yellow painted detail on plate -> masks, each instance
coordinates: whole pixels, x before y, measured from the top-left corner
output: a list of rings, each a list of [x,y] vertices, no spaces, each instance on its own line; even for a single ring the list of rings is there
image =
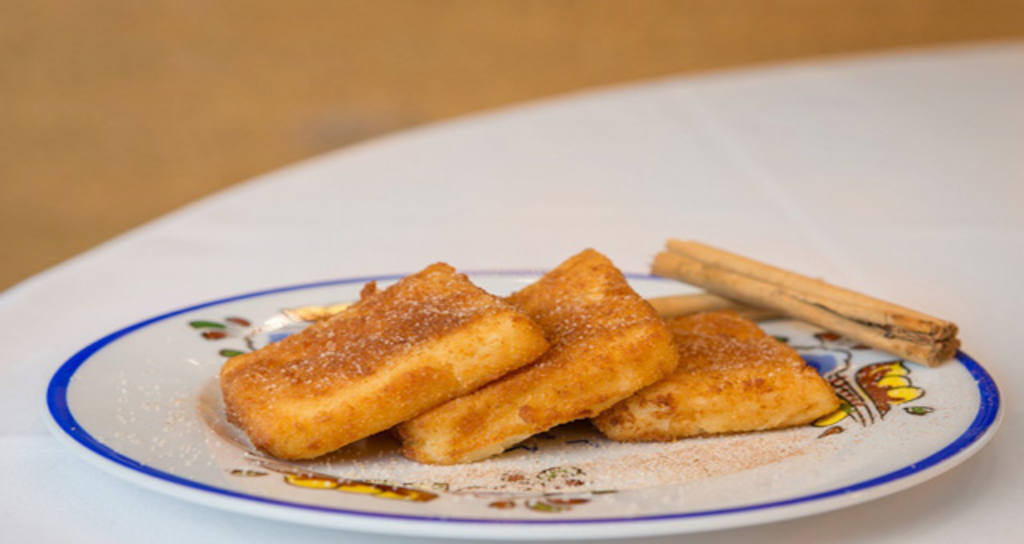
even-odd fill
[[[337,480],[328,478],[306,477],[299,475],[287,475],[285,478],[286,482],[292,485],[299,487],[313,489],[333,489],[339,487],[339,483]]]
[[[382,495],[382,491],[378,487],[371,485],[359,483],[341,485],[338,489],[341,491],[352,493],[378,495]]]
[[[909,386],[911,382],[907,377],[898,375],[886,375],[880,379],[877,383],[878,386],[891,388],[904,387]]]
[[[886,394],[893,404],[898,404],[914,400],[922,396],[924,391],[917,387],[895,387],[886,391]]]
[[[903,366],[902,361],[897,361],[882,366],[880,367],[885,369],[884,376],[904,376],[909,373],[908,369]]]
[[[812,423],[813,425],[819,427],[826,427],[839,422],[848,416],[848,410],[843,406],[829,414],[820,417]]]

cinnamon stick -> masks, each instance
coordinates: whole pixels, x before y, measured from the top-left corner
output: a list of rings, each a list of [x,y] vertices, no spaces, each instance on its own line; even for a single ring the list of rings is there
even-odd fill
[[[761,321],[776,318],[782,316],[777,311],[749,306],[708,293],[699,293],[649,298],[648,301],[662,318],[668,319],[701,312],[728,310],[736,313],[743,317],[752,321]]]
[[[652,267],[653,274],[679,279],[726,298],[756,307],[771,309],[786,315],[813,323],[873,347],[887,351],[913,361],[933,366],[954,355],[959,345],[954,324],[919,312],[864,295],[697,243],[669,240],[668,250],[657,254]]]
[[[670,252],[690,257],[708,265],[724,269],[786,288],[803,300],[813,304],[826,305],[830,310],[858,321],[880,325],[909,339],[920,338],[920,335],[940,339],[950,338],[956,335],[957,327],[953,323],[904,307],[814,279],[693,241],[670,239],[666,245]]]

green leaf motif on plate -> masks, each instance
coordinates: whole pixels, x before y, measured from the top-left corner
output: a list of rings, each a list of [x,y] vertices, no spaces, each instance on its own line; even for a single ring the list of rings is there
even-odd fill
[[[239,350],[231,349],[223,349],[218,352],[221,356],[229,358],[241,355],[245,352]]]
[[[223,324],[218,322],[202,320],[197,320],[193,321],[190,321],[189,324],[192,328],[199,329],[214,328],[219,329],[223,329],[227,327]]]
[[[912,415],[922,416],[933,412],[934,408],[926,406],[914,406],[910,407],[905,407],[904,411]]]

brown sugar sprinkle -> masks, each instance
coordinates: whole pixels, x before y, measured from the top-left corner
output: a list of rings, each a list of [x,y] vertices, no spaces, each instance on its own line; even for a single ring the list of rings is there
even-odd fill
[[[730,338],[742,340],[767,338],[767,335],[754,322],[740,318],[736,313],[729,311],[718,311],[693,314],[677,318],[669,322],[669,326],[675,334],[683,335],[691,334],[724,338]]]
[[[675,336],[680,355],[680,368],[693,372],[707,373],[724,371],[735,367],[766,366],[775,368],[788,364],[800,369],[807,364],[795,351],[766,334],[754,323],[744,319],[731,312],[710,312],[681,317],[670,321],[669,326]]]
[[[588,337],[602,335],[651,321],[660,321],[653,309],[630,288],[624,276],[612,267],[607,268],[586,264],[587,251],[567,261],[529,286],[509,296],[507,300],[525,312],[548,332],[549,340],[556,349],[561,344],[577,343]]]
[[[242,356],[251,358],[225,378],[232,380],[240,378],[266,384],[265,389],[269,394],[281,384],[301,388],[306,395],[327,391],[340,384],[373,373],[394,356],[416,345],[442,336],[482,316],[510,309],[508,304],[473,285],[465,275],[455,273],[449,265],[438,263],[403,279],[385,290],[379,291],[372,284],[364,288],[361,300],[342,312],[261,350]]]
[[[711,372],[725,370],[736,367],[747,367],[763,365],[777,366],[788,363],[800,369],[807,364],[795,352],[791,352],[787,347],[770,338],[743,341],[736,339],[698,335],[681,335],[675,337],[679,348],[681,368],[696,371]]]

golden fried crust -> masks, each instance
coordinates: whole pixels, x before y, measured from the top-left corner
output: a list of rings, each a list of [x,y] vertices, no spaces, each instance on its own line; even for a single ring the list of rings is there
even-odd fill
[[[363,289],[360,301],[337,315],[257,351],[229,359],[222,368],[219,379],[229,418],[246,432],[253,444],[277,457],[287,459],[312,458],[395,425],[536,359],[549,347],[541,328],[522,312],[501,299],[484,292],[446,264],[437,263],[380,292],[372,284]]]
[[[668,377],[616,405],[593,420],[598,429],[611,439],[623,441],[659,441],[699,435],[762,430],[805,424],[838,408],[839,400],[829,385],[790,347],[765,334],[757,325],[730,312],[711,312],[682,317],[669,322],[679,348],[680,360],[678,369]]]
[[[587,250],[571,258],[529,286],[507,298],[541,325],[553,347],[535,363],[520,369],[464,397],[457,398],[399,426],[404,455],[414,460],[437,464],[469,462],[493,455],[532,435],[568,421],[593,416],[641,388],[664,377],[675,368],[678,356],[671,334],[648,303],[639,297],[609,260],[594,250]]]

